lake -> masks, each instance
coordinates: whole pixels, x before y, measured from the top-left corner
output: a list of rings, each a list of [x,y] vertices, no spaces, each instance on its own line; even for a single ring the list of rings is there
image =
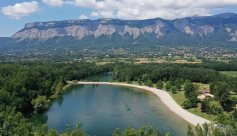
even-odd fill
[[[48,125],[50,129],[55,128],[60,134],[62,130],[64,133],[66,129],[65,124],[69,124],[71,128],[76,129],[76,122],[84,122],[82,128],[85,133],[90,135],[105,136],[111,136],[111,132],[113,129],[120,128],[120,130],[125,130],[127,126],[137,129],[142,126],[152,125],[155,129],[159,128],[161,133],[165,133],[170,132],[171,135],[176,136],[182,136],[186,135],[187,131],[187,127],[189,123],[184,120],[167,108],[160,100],[156,95],[148,91],[135,88],[121,86],[105,85],[75,85],[70,88],[62,95],[58,98],[53,101],[49,108],[45,113],[39,114],[34,115],[29,121],[33,122],[34,124],[43,123]],[[127,111],[126,108],[131,108],[131,110]],[[105,73],[109,76],[112,74]]]

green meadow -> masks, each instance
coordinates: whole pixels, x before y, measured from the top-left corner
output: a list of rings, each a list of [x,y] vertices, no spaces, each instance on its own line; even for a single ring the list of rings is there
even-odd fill
[[[230,76],[236,77],[237,75],[237,71],[220,71],[221,74],[224,74]]]

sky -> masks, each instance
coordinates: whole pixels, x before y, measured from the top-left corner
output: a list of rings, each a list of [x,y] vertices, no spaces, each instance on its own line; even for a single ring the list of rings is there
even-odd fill
[[[228,12],[233,13],[237,13],[237,0],[0,0],[0,37],[11,37],[15,33],[24,28],[26,23],[40,22],[53,21],[70,20],[87,19],[91,19],[93,20],[101,18],[112,18],[130,20],[138,19],[141,20],[143,19],[160,18],[172,20],[172,19],[195,16],[207,16],[219,14]]]

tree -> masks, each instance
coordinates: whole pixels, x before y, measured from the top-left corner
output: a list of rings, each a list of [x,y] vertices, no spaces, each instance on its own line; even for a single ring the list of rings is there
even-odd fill
[[[167,82],[167,78],[165,76],[163,79],[164,82]]]
[[[46,97],[47,96],[38,96],[37,98],[32,100],[31,103],[36,111],[39,112],[43,111],[44,110],[48,107],[48,103]]]
[[[78,122],[76,128],[76,130],[74,131],[69,132],[72,134],[69,136],[89,136],[83,132],[81,126],[82,128],[82,124]],[[68,127],[67,129],[70,131],[70,130]]]
[[[168,81],[167,84],[165,86],[166,90],[169,90],[171,87],[171,85]]]
[[[21,112],[16,112],[16,107],[13,107],[7,106],[5,110],[0,113],[0,132],[1,136],[17,135],[22,136],[28,136],[31,129],[33,125],[32,123],[28,123],[24,121],[26,120]]]
[[[213,95],[214,94],[215,97],[213,98],[217,101],[219,101],[223,108],[229,107],[233,107],[235,106],[234,102],[235,104],[235,99],[231,99],[229,91],[230,89],[229,83],[228,85],[226,82],[217,81],[215,82],[210,83],[210,91]]]
[[[232,114],[236,121],[237,117],[237,109],[235,108],[234,107],[234,112]]]
[[[218,114],[217,118],[215,120],[222,124],[226,124],[227,122],[227,115],[223,114]]]
[[[153,135],[156,136],[154,135],[158,136],[160,135],[159,132],[159,128],[156,132],[155,129],[150,125],[146,126],[140,127],[140,129],[136,131],[136,136],[149,136]]]
[[[201,109],[203,112],[206,111],[206,105],[203,101],[201,104]]]
[[[120,136],[120,132],[119,128],[115,129],[114,129],[111,134],[113,135],[111,136]]]
[[[122,136],[134,136],[136,132],[134,128],[130,128],[129,125],[124,132],[123,131]]]
[[[126,82],[129,83],[130,83],[131,77],[132,76],[128,75],[126,77]]]
[[[148,77],[147,74],[146,74],[142,75],[141,81],[142,80],[144,83],[146,81]]]
[[[175,83],[176,88],[179,90],[182,88],[181,83],[179,78],[177,79],[176,79],[174,83]]]
[[[109,79],[109,82],[112,83],[112,79]]]
[[[118,80],[119,82],[123,82],[123,80],[120,76]]]
[[[182,87],[180,83],[179,84],[175,84],[175,85],[178,90],[182,89]]]
[[[142,83],[140,79],[138,79],[138,84],[141,85],[142,85]]]
[[[197,126],[195,128],[195,136],[232,136],[236,135],[235,129],[234,129],[230,126],[229,125],[225,125],[219,124],[215,125],[212,123],[207,124],[206,121],[202,126],[202,128],[198,123]],[[194,133],[191,126],[188,126],[187,136],[194,136]]]
[[[56,88],[56,94],[60,94],[63,93],[63,83],[61,82],[59,82]]]
[[[48,133],[48,125],[46,124],[38,124],[36,129],[35,132],[35,136],[46,136]]]
[[[151,87],[153,84],[153,82],[149,79],[148,79],[147,83],[148,84],[146,85]]]
[[[209,112],[213,114],[222,114],[224,110],[223,109],[219,102],[215,101],[211,101],[210,103],[209,101]]]
[[[189,100],[185,100],[182,105],[185,107],[183,108],[187,108],[186,109],[191,107],[192,105],[192,104]]]
[[[170,90],[171,90],[173,94],[177,91],[177,90],[176,86],[172,86]]]
[[[219,85],[218,90],[215,94],[214,94],[216,98],[217,95],[217,99],[219,96],[220,105],[221,103],[222,107],[228,107],[232,105],[231,103],[229,89],[228,84],[224,82],[223,84],[223,82]]]
[[[198,97],[197,99],[198,95],[196,92],[190,92],[190,96],[188,100],[191,102],[192,106],[192,107],[196,107],[198,103]]]
[[[182,85],[184,82],[184,81],[181,77],[180,82]]]
[[[158,129],[156,130],[150,125],[146,126],[143,126],[139,128],[140,129],[136,131],[134,128],[129,128],[131,127],[127,126],[126,130],[122,132],[121,136],[170,136],[169,133],[165,134],[160,134],[159,132],[161,131]],[[112,136],[119,136],[120,134],[120,130],[118,129],[116,129],[112,131]]]
[[[200,87],[200,85],[196,84],[194,84],[195,91],[198,91]]]
[[[92,82],[95,82],[96,80],[94,76],[92,78]]]
[[[1,89],[0,92],[0,104],[3,103],[8,103],[9,99],[10,93],[6,91],[3,89]]]
[[[56,131],[53,127],[51,130],[50,128],[50,132],[46,135],[49,136],[59,136],[58,132],[57,134],[57,129]]]
[[[159,80],[156,85],[156,86],[158,89],[162,89],[164,85],[163,84],[161,80]]]
[[[191,96],[190,93],[195,91],[194,85],[192,83],[188,83],[186,84],[185,84],[184,88],[185,94],[185,98],[189,98]]]
[[[194,133],[191,126],[189,125],[188,124],[187,136],[194,136]]]
[[[184,83],[185,85],[189,83],[193,83],[189,80],[187,78]]]
[[[197,126],[195,128],[196,135],[200,136],[204,136],[204,133],[202,128],[198,123]]]

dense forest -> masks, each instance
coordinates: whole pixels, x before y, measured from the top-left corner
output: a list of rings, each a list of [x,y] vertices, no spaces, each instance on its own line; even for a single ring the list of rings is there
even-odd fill
[[[184,81],[187,79],[193,82],[210,83],[216,81],[223,81],[227,82],[230,86],[230,90],[237,91],[237,80],[236,78],[221,74],[217,71],[212,69],[203,68],[199,68],[198,65],[190,64],[144,64],[142,65],[125,65],[116,67],[113,73],[114,76],[120,81],[124,81],[128,80],[133,81],[138,81],[139,78],[142,82],[146,82],[148,78],[149,79],[154,83],[156,83],[160,80],[164,80],[165,79],[173,82],[174,81],[178,78],[180,78]],[[193,67],[197,66],[197,68]]]

